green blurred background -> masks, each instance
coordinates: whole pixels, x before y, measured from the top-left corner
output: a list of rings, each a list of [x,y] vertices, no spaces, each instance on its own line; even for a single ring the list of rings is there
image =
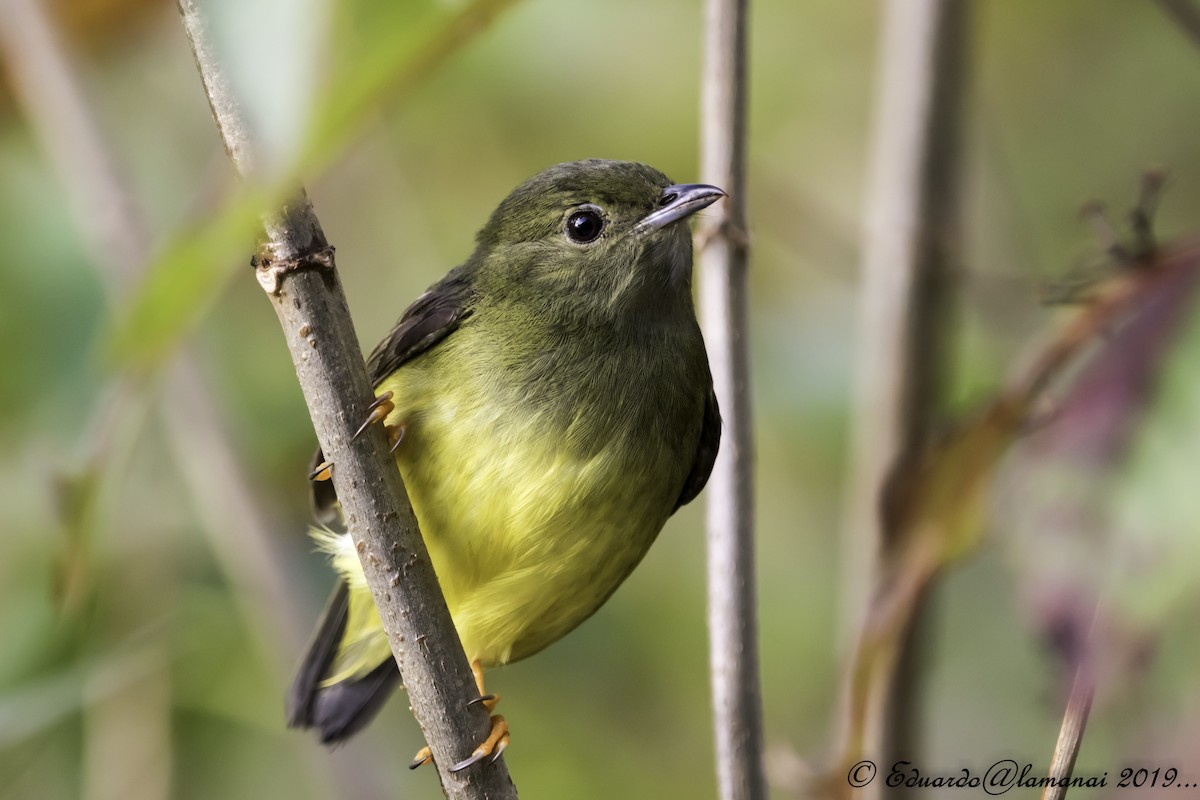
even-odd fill
[[[118,318],[106,302],[96,245],[79,231],[77,185],[54,167],[16,97],[0,98],[0,501],[0,796],[18,798],[435,797],[435,773],[404,769],[421,739],[401,697],[353,742],[331,753],[283,724],[282,693],[333,578],[307,538],[306,466],[314,437],[275,318],[246,265],[254,244],[243,236],[204,251],[209,296],[181,282],[177,301],[205,312],[185,342],[210,384],[240,475],[174,447],[165,433],[159,368],[146,369],[104,422],[94,418],[124,365],[110,347]],[[750,209],[753,240],[751,331],[758,452],[759,607],[769,774],[778,796],[799,796],[806,772],[829,750],[845,634],[838,631],[840,501],[855,334],[857,258],[880,11],[877,3],[758,1],[751,4]],[[683,183],[697,179],[701,4],[685,0],[580,2],[525,0],[432,72],[377,95],[336,144],[319,148],[302,177],[332,243],[364,348],[381,338],[411,299],[469,253],[474,232],[509,189],[547,164],[589,156],[647,161]],[[1153,3],[1124,0],[980,0],[974,4],[964,219],[968,238],[954,399],[965,408],[1001,381],[1019,348],[1053,315],[1037,303],[1041,284],[1092,258],[1097,251],[1076,212],[1091,197],[1129,205],[1142,168],[1162,164],[1172,177],[1157,223],[1165,239],[1194,230],[1200,195],[1200,52]],[[544,654],[489,676],[515,733],[506,758],[523,797],[712,797],[714,792],[704,616],[702,502],[675,516],[643,565],[595,618]],[[56,11],[91,103],[159,250],[219,216],[234,188],[174,7],[165,2],[59,2]],[[1061,715],[1060,680],[1029,619],[1017,576],[1034,552],[1006,540],[1001,507],[988,549],[948,578],[934,600],[921,765],[951,773],[1010,757],[1045,767]],[[223,0],[210,4],[220,39],[252,102],[271,104],[264,131],[285,166],[322,102],[366,81],[387,84],[389,51],[403,64],[463,2]],[[1200,643],[1186,625],[1194,600],[1162,618],[1156,655],[1138,680],[1102,697],[1080,763],[1089,774],[1200,751],[1194,666]],[[228,569],[219,544],[259,535],[213,519],[203,491],[233,479],[252,490],[266,527],[265,564],[283,576],[284,603],[256,592]],[[161,262],[158,275],[169,294],[172,263]],[[188,457],[201,478],[183,478]]]

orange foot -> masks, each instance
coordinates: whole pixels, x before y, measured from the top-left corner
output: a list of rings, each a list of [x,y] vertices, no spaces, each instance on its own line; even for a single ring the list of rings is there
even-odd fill
[[[393,393],[390,391],[386,391],[374,400],[368,408],[368,415],[353,436],[352,440],[356,439],[372,425],[384,421],[387,417],[395,409],[395,405],[392,401]]]
[[[393,395],[391,391],[386,391],[375,399],[368,408],[369,414],[353,436],[352,440],[356,439],[372,425],[382,422],[394,411],[395,405],[391,399]],[[309,479],[313,481],[326,481],[331,479],[334,465],[331,461],[325,460],[315,467],[309,475]],[[403,426],[384,425],[391,445],[390,450],[394,453],[403,438],[404,430]]]
[[[450,768],[452,772],[458,772],[490,756],[490,762],[497,760],[510,743],[509,726],[502,715],[492,715],[490,734],[472,753],[469,757],[457,763]],[[485,694],[483,686],[483,671],[479,660],[474,660],[471,666],[481,696],[469,704],[482,704],[489,712],[494,710],[500,699],[499,695]],[[410,769],[414,769],[433,760],[430,750],[427,746],[418,751],[410,765]]]

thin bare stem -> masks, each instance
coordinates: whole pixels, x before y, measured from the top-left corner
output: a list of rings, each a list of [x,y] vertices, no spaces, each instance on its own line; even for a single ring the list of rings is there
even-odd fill
[[[1066,797],[1068,786],[1085,731],[1095,691],[1090,662],[1085,658],[1077,667],[1048,775],[1055,784],[1045,787],[1041,796],[1042,800],[1061,800]]]
[[[886,6],[875,117],[863,263],[855,405],[852,426],[852,463],[843,550],[843,627],[847,643],[864,615],[866,599],[884,571],[877,560],[898,545],[882,511],[881,492],[890,469],[922,449],[935,421],[946,378],[959,245],[957,220],[960,114],[965,61],[966,5],[962,0],[891,0]],[[901,740],[911,756],[915,733],[915,684],[903,676],[889,691],[882,691],[868,752],[886,760]],[[918,673],[903,648],[898,657],[902,676]]]
[[[329,246],[307,196],[301,190],[290,203],[262,217],[266,240],[259,248],[257,273],[278,315],[323,453],[334,464],[333,481],[415,714],[434,757],[447,798],[516,798],[516,792],[502,759],[454,774],[448,767],[467,757],[489,731],[489,714],[481,704],[469,705],[479,695],[383,431],[376,426],[357,439],[353,436],[374,398]],[[254,179],[261,155],[231,84],[215,54],[198,0],[179,0],[179,6],[217,127],[238,173]]]
[[[1045,787],[1041,796],[1042,800],[1062,800],[1066,797],[1069,783],[1082,742],[1096,689],[1095,661],[1094,656],[1099,629],[1105,624],[1104,601],[1097,601],[1082,657],[1077,663],[1063,719],[1047,776],[1053,780],[1053,784]]]
[[[754,554],[753,457],[747,337],[747,291],[748,239],[746,231],[746,188],[745,169],[747,0],[707,0],[703,84],[701,179],[724,188],[730,195],[700,229],[701,311],[713,372],[714,384],[724,423],[720,450],[707,492],[708,586],[708,619],[719,797],[723,800],[754,800],[768,796],[764,769]]]

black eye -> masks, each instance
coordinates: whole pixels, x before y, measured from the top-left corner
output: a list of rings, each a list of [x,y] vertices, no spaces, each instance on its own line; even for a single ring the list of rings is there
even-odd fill
[[[598,210],[586,209],[571,214],[566,223],[566,234],[574,242],[582,244],[590,243],[598,238],[603,231],[604,221]]]

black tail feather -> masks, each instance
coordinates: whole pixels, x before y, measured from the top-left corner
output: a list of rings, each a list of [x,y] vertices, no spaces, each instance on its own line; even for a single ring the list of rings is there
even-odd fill
[[[363,678],[322,687],[321,683],[332,665],[344,632],[349,608],[349,590],[346,581],[339,581],[322,617],[286,698],[287,723],[290,727],[317,728],[322,743],[331,744],[344,740],[362,728],[375,716],[399,680],[400,674],[394,662],[388,659]]]
[[[333,744],[343,741],[367,725],[376,715],[399,682],[401,676],[395,662],[389,658],[366,676],[354,681],[346,681],[321,689],[317,694],[314,706],[313,725],[320,733],[320,739],[323,744]]]
[[[319,621],[306,653],[286,698],[286,711],[288,726],[293,727],[308,728],[314,725],[313,713],[315,700],[320,688],[320,683],[332,664],[345,628],[349,607],[349,589],[346,581],[339,581]]]

